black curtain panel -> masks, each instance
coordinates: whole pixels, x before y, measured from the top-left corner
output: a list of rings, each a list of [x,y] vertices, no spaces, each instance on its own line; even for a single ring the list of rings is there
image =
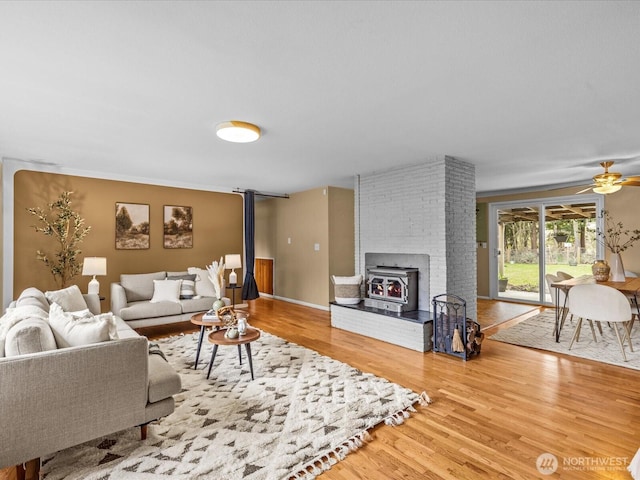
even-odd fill
[[[251,300],[259,298],[259,293],[254,274],[255,252],[255,191],[246,190],[244,194],[244,211],[245,233],[245,252],[246,270],[242,292],[242,300]]]

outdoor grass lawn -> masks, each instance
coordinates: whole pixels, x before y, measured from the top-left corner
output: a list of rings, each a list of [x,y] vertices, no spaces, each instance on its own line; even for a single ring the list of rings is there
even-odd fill
[[[508,278],[508,286],[528,285],[537,286],[538,282],[539,268],[538,264],[512,264],[506,263],[504,266],[504,276]],[[583,275],[592,274],[591,264],[580,264],[576,266],[572,266],[565,264],[547,264],[545,272],[554,274],[558,271],[563,271],[575,277]]]

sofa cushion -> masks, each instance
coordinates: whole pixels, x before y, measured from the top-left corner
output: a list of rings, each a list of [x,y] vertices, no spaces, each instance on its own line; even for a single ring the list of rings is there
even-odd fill
[[[40,308],[46,312],[50,311],[49,310],[49,303],[44,293],[38,289],[34,287],[29,287],[24,290],[20,295],[16,301],[15,307],[18,307],[28,305],[35,306]]]
[[[195,295],[195,281],[198,275],[194,274],[184,274],[182,275],[168,275],[166,280],[182,280],[180,291],[180,299],[192,299]]]
[[[49,320],[58,348],[63,348],[68,347],[102,342],[117,338],[117,327],[115,322],[111,313],[94,316],[87,310],[76,312],[64,312],[58,304],[54,303],[50,306]]]
[[[154,280],[154,291],[153,296],[150,301],[152,303],[166,302],[166,301],[179,303],[180,287],[183,280]]]
[[[181,300],[182,310],[183,313],[189,313],[200,312],[208,310],[212,308],[213,302],[217,299],[214,297],[200,297],[197,298]]]
[[[55,350],[57,346],[54,335],[48,322],[39,318],[28,318],[12,326],[7,333],[5,344],[5,353],[6,357],[34,353],[51,350]]]
[[[166,272],[159,272],[144,274],[124,274],[120,275],[120,283],[126,291],[127,302],[133,302],[146,300],[150,300],[153,296],[154,290],[153,280],[162,280],[166,278]]]
[[[180,377],[173,368],[161,355],[155,354],[149,354],[149,363],[148,402],[152,403],[160,401],[180,392],[181,390],[181,381]]]
[[[178,315],[182,313],[182,307],[180,303],[170,302],[151,303],[148,301],[129,303],[128,306],[120,310],[119,315],[125,321],[174,315]]]
[[[188,274],[196,274],[195,289],[196,295],[210,297],[216,297],[216,293],[213,284],[210,279],[208,275],[208,271],[205,269],[194,267],[188,267]]]
[[[53,291],[49,291],[45,292],[45,295],[50,304],[55,303],[59,305],[66,312],[72,312],[86,310],[88,307],[80,290],[77,285],[73,285],[64,289]]]

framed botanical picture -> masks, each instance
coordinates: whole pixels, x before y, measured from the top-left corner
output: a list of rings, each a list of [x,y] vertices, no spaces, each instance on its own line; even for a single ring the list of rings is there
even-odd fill
[[[121,249],[125,250],[134,249],[150,249],[149,204],[124,203],[116,202],[115,215],[115,229],[116,249]]]
[[[164,248],[174,249],[193,248],[193,224],[192,207],[188,206],[170,206],[164,205],[164,240],[163,242]]]

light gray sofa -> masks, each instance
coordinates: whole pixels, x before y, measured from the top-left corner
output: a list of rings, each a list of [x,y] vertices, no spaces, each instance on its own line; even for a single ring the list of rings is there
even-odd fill
[[[172,413],[174,409],[174,395],[181,391],[181,378],[162,355],[151,352],[147,338],[139,335],[120,319],[115,316],[109,323],[109,336],[113,336],[112,326],[116,327],[118,338],[96,343],[58,348],[52,313],[58,306],[50,305],[43,293],[35,288],[27,288],[12,304],[0,321],[0,327],[10,325],[16,316],[26,317],[11,326],[1,345],[2,354],[13,352],[13,356],[0,357],[0,468],[17,465],[78,444],[134,426],[141,426],[142,439],[146,438],[146,425],[150,422]],[[87,306],[94,315],[100,314],[100,301],[97,295],[84,295]],[[43,328],[43,311],[48,312],[51,329]]]
[[[202,283],[206,283],[206,270],[196,269],[199,273],[179,272],[160,272],[136,274],[122,274],[119,282],[112,283],[110,291],[111,299],[111,311],[134,328],[165,324],[189,320],[196,313],[210,310],[216,298],[212,286],[208,289],[203,287],[199,288]],[[173,301],[166,301],[152,302],[154,295],[154,281],[164,281],[165,279],[195,277],[195,296],[191,298],[177,298]]]

